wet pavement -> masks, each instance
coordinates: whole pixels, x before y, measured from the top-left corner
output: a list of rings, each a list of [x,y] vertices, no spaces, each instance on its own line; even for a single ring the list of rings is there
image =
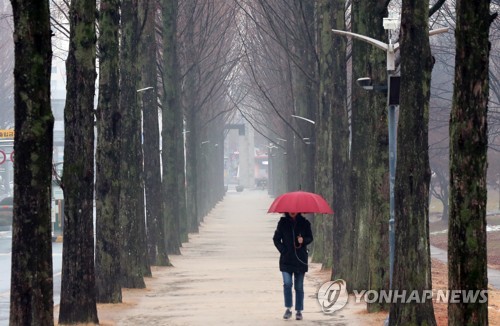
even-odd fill
[[[9,324],[10,293],[11,258],[12,231],[1,231],[0,234],[0,326],[5,326]],[[54,281],[54,301],[57,305],[60,300],[61,269],[62,265],[62,243],[53,243],[53,259]]]
[[[99,318],[102,325],[278,325],[284,323],[302,325],[361,325],[375,321],[380,325],[384,317],[365,314],[363,305],[349,304],[332,316],[323,313],[316,298],[318,289],[330,276],[328,272],[321,272],[319,264],[311,264],[304,283],[305,297],[304,320],[296,322],[294,313],[292,320],[282,320],[284,309],[282,279],[278,264],[279,254],[274,246],[272,239],[276,225],[280,217],[278,214],[267,214],[267,210],[272,201],[265,190],[246,190],[242,192],[228,192],[223,201],[219,203],[205,219],[198,234],[192,234],[188,243],[183,244],[182,255],[170,257],[174,267],[154,267],[153,278],[146,279],[147,290],[125,290],[123,304],[113,305],[99,305]]]

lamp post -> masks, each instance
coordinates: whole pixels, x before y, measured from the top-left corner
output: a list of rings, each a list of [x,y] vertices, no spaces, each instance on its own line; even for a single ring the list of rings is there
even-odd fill
[[[391,37],[391,32],[397,29],[400,23],[398,18],[387,17],[389,18],[383,18],[383,25],[384,29],[389,31],[389,43],[385,43],[367,36],[355,33],[339,30],[332,29],[332,33],[341,35],[348,36],[364,41],[386,52],[386,60],[388,79],[387,86],[372,86],[370,78],[362,78],[358,79],[358,84],[367,90],[387,90],[388,108],[388,121],[389,153],[390,196],[389,238],[390,256],[390,288],[392,290],[394,265],[395,245],[395,230],[394,226],[395,220],[395,202],[394,189],[395,179],[396,157],[396,131],[395,114],[396,106],[399,105],[399,100],[395,101],[391,100],[391,81],[392,73],[395,69],[395,52],[400,47],[399,43],[392,44]],[[429,32],[429,36],[447,32],[449,27],[432,30]]]

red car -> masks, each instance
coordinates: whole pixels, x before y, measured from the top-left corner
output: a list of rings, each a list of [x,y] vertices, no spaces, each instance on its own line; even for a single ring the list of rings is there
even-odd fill
[[[10,229],[12,225],[13,209],[13,197],[6,197],[0,201],[0,229]]]

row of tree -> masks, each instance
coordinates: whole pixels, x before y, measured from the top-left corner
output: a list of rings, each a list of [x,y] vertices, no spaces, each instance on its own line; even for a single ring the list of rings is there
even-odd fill
[[[333,268],[332,279],[345,278],[350,290],[380,290],[389,288],[389,199],[387,101],[385,94],[365,91],[355,85],[356,78],[370,76],[374,85],[387,84],[386,57],[382,51],[360,41],[351,42],[332,34],[331,29],[348,30],[386,42],[390,41],[381,21],[392,9],[401,13],[401,26],[398,38],[391,41],[401,44],[397,71],[401,76],[401,90],[398,129],[398,159],[395,184],[396,204],[396,252],[393,289],[431,289],[431,277],[429,234],[429,207],[431,171],[429,161],[429,128],[431,76],[435,60],[431,53],[429,31],[433,27],[447,25],[455,31],[456,53],[444,53],[457,61],[450,69],[455,79],[454,95],[449,134],[450,158],[445,168],[458,181],[450,181],[451,206],[449,242],[450,254],[450,289],[486,289],[486,233],[485,228],[487,127],[489,31],[496,15],[490,15],[490,1],[472,6],[462,1],[433,1],[404,1],[400,3],[385,1],[239,1],[238,5],[246,17],[245,26],[240,32],[245,54],[243,58],[239,100],[253,124],[273,143],[270,153],[272,195],[299,189],[314,190],[329,200],[336,216],[314,216],[315,237],[313,260]],[[436,324],[431,300],[423,304],[391,305],[390,324]],[[450,304],[450,324],[487,323],[487,304]],[[439,179],[443,170],[437,168],[442,161],[437,161],[435,175],[442,185],[434,187],[445,197],[448,187],[447,179]],[[380,303],[368,304],[369,312],[390,308]],[[459,275],[464,268],[477,277],[473,282]],[[315,121],[315,126],[301,120],[292,119],[293,114]],[[457,177],[465,172],[467,178]]]
[[[224,196],[223,169],[224,125],[231,115],[224,100],[239,54],[238,45],[233,42],[236,23],[235,6],[229,6],[223,1],[175,1],[102,0],[97,4],[95,0],[51,1],[17,1],[12,1],[15,48],[15,172],[10,325],[48,325],[53,323],[51,225],[50,213],[53,116],[50,109],[51,27],[59,35],[67,33],[69,46],[66,59],[67,97],[64,113],[65,131],[64,166],[60,186],[65,191],[62,281],[59,324],[98,323],[96,303],[116,303],[122,300],[121,288],[145,288],[144,277],[151,276],[151,265],[169,266],[168,254],[179,254],[182,241],[187,241],[189,232],[196,232],[203,216]],[[95,107],[96,60],[98,64],[98,99]],[[56,17],[66,17],[69,27],[62,21]],[[50,7],[60,14],[50,15]],[[96,214],[94,243],[94,203]]]
[[[389,288],[388,233],[389,200],[387,114],[385,94],[362,92],[352,81],[362,76],[370,76],[375,84],[386,84],[385,53],[366,44],[332,35],[331,29],[347,29],[388,43],[381,19],[387,17],[389,6],[400,7],[388,1],[294,0],[174,1],[100,0],[96,32],[96,0],[73,0],[66,15],[70,24],[67,66],[68,96],[65,112],[65,158],[62,185],[66,200],[60,323],[97,322],[96,302],[121,302],[121,287],[144,287],[144,277],[151,274],[150,265],[169,265],[168,253],[178,253],[189,232],[196,232],[201,219],[223,195],[223,132],[225,123],[237,113],[270,141],[271,186],[274,195],[297,189],[317,191],[330,201],[336,216],[314,217],[315,239],[313,260],[332,268],[332,278],[344,278],[352,290],[380,290]],[[15,88],[15,206],[13,230],[11,306],[11,324],[52,323],[52,297],[49,199],[52,127],[48,90],[50,67],[50,20],[48,3],[12,0],[16,43]],[[490,1],[471,4],[457,0],[453,14],[457,19],[456,38],[455,90],[450,129],[450,289],[486,289],[485,223],[488,78]],[[430,17],[442,15],[443,2],[402,0],[399,38],[401,86],[396,181],[396,251],[393,289],[431,289],[428,218],[430,177],[429,152],[429,103],[433,62],[429,39]],[[423,304],[391,305],[390,324],[436,324],[430,299]],[[450,304],[450,319],[454,324],[487,323],[487,304]],[[99,63],[99,94],[97,110],[93,106],[96,57]],[[94,198],[97,216],[94,254],[92,215]],[[464,270],[478,277],[471,281],[452,271]],[[376,302],[367,308],[371,311],[390,308]],[[97,129],[97,145],[94,149],[94,125]],[[309,118],[314,125],[291,115]]]

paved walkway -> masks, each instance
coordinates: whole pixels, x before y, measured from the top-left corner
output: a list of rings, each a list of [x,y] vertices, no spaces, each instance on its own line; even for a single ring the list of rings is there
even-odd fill
[[[497,289],[500,289],[500,270],[489,268],[488,269],[488,283],[492,286]],[[431,257],[438,260],[443,262],[446,263],[448,262],[447,255],[447,251],[433,246],[431,246]]]
[[[146,280],[147,290],[125,290],[124,295],[124,303],[117,305],[99,305],[99,317],[102,325],[259,325],[364,325],[372,323],[381,325],[386,315],[381,314],[375,315],[366,313],[364,304],[355,305],[350,303],[334,315],[325,315],[321,310],[316,298],[317,289],[329,278],[329,273],[321,272],[319,264],[311,264],[305,280],[305,307],[303,321],[289,320],[282,320],[283,306],[282,281],[278,266],[278,253],[273,244],[272,238],[279,216],[275,214],[267,214],[267,209],[272,201],[264,190],[245,190],[243,193],[228,192],[224,200],[217,205],[201,226],[199,234],[190,235],[190,241],[182,246],[182,255],[170,257],[174,267],[154,268],[152,278]]]

